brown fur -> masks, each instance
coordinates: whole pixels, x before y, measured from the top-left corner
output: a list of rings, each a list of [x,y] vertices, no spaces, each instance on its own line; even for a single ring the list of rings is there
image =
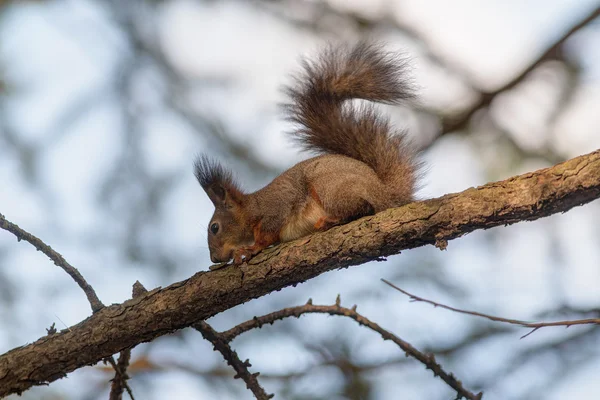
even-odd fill
[[[231,173],[218,164],[203,157],[196,162],[195,173],[200,183],[215,205],[215,213],[209,225],[209,248],[213,262],[226,261],[233,257],[235,263],[240,263],[277,241],[287,241],[371,214],[412,201],[415,188],[417,164],[402,132],[394,130],[387,118],[379,114],[373,106],[348,104],[346,100],[361,99],[392,104],[414,96],[405,79],[405,61],[373,44],[361,43],[350,48],[328,48],[315,62],[303,61],[304,73],[296,79],[296,85],[286,89],[292,103],[285,105],[289,118],[299,126],[292,134],[306,149],[322,154],[297,164],[277,177],[268,185],[254,193],[244,194],[233,180]],[[210,231],[214,224],[218,224],[217,233]]]

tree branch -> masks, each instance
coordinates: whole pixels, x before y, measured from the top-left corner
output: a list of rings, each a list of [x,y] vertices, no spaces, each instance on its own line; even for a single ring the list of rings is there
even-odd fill
[[[4,215],[0,214],[0,228],[4,229],[12,233],[16,236],[18,241],[25,240],[34,246],[37,250],[42,252],[52,260],[54,264],[60,267],[71,276],[73,280],[77,283],[84,292],[89,302],[94,313],[105,307],[99,299],[91,285],[89,285],[85,279],[76,268],[72,266],[58,253],[40,239],[33,235],[25,231],[15,224],[5,219]]]
[[[123,391],[126,390],[132,400],[135,400],[132,391],[127,382],[129,378],[127,371],[131,356],[131,350],[128,349],[121,352],[117,363],[112,356],[107,359],[115,371],[115,376],[112,381],[110,394],[109,395],[109,400],[122,400]]]
[[[51,382],[80,367],[92,364],[123,350],[193,324],[240,304],[291,285],[295,285],[325,272],[378,259],[411,248],[432,244],[444,250],[448,241],[476,230],[540,218],[562,212],[600,197],[600,149],[552,167],[434,199],[413,203],[369,217],[266,250],[242,266],[229,266],[212,272],[200,272],[188,279],[163,288],[157,288],[138,298],[104,308],[82,322],[56,334],[44,337],[34,343],[14,349],[0,356],[0,396],[24,391],[32,386]]]
[[[127,381],[130,377],[127,373],[127,369],[129,365],[131,357],[131,348],[121,351],[118,362],[115,362],[112,356],[108,358],[108,361],[112,366],[115,371],[115,375],[112,381],[110,394],[109,395],[109,400],[121,400],[124,389],[127,390],[131,400],[135,400],[131,389]],[[144,286],[137,280],[132,287],[132,298],[137,298],[148,292],[147,291]]]
[[[494,316],[478,312],[460,309],[449,306],[414,295],[398,287],[385,279],[380,279],[385,283],[393,288],[409,297],[411,301],[418,302],[424,302],[440,308],[463,314],[484,318],[492,321],[510,324],[528,328],[532,328],[532,330],[521,338],[527,337],[528,336],[537,330],[544,327],[559,326],[567,327],[578,325],[583,325],[600,324],[600,318],[590,318],[586,319],[570,320],[547,322],[531,322]]]
[[[275,395],[266,393],[257,380],[259,373],[251,374],[248,369],[251,365],[248,360],[242,362],[235,351],[231,349],[227,341],[223,338],[222,334],[214,330],[209,324],[204,321],[200,321],[194,325],[194,328],[200,332],[204,338],[213,344],[215,350],[220,352],[228,363],[236,372],[234,379],[238,378],[242,378],[246,384],[247,388],[252,391],[257,400],[270,400]]]
[[[228,342],[232,340],[239,335],[255,328],[260,328],[266,324],[273,324],[275,321],[290,317],[297,317],[309,313],[319,313],[349,317],[359,324],[372,330],[380,334],[383,339],[392,341],[405,352],[407,356],[411,356],[423,364],[434,373],[434,375],[439,377],[457,392],[458,398],[464,398],[472,400],[478,400],[482,398],[482,393],[475,394],[465,389],[460,381],[456,379],[453,374],[445,372],[439,363],[436,362],[435,357],[431,354],[426,354],[421,352],[407,342],[356,312],[356,305],[350,309],[340,306],[340,299],[339,294],[335,305],[328,306],[320,305],[313,305],[310,298],[306,305],[282,309],[272,313],[257,317],[240,324],[225,332],[221,333],[222,338]]]

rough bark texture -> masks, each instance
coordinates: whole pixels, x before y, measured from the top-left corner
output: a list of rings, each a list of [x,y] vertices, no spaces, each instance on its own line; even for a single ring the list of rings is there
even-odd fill
[[[573,159],[553,167],[435,199],[414,203],[395,209],[267,250],[241,267],[230,266],[216,271],[198,273],[184,281],[148,292],[145,296],[105,308],[78,324],[53,335],[46,336],[31,344],[11,350],[0,357],[0,396],[24,391],[32,386],[49,383],[80,367],[93,364],[115,353],[185,327],[242,303],[290,285],[294,285],[330,270],[353,265],[397,253],[401,250],[431,244],[444,248],[449,240],[473,231],[525,220],[533,220],[572,208],[600,197],[600,150]]]

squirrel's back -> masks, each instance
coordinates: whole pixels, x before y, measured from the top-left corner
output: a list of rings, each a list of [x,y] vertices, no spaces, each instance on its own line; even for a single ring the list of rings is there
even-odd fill
[[[292,102],[284,106],[290,119],[300,127],[292,133],[305,148],[323,154],[339,154],[361,161],[373,169],[390,193],[396,206],[412,201],[415,190],[418,164],[415,159],[413,150],[409,148],[404,133],[393,128],[388,118],[380,113],[373,105],[345,102],[352,99],[361,99],[388,104],[395,104],[414,97],[414,93],[407,79],[406,72],[407,62],[397,54],[385,51],[378,45],[362,42],[351,47],[330,47],[314,61],[303,60],[304,71],[286,91]]]

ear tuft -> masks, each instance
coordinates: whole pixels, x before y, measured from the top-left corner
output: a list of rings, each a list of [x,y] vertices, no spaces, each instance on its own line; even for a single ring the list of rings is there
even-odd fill
[[[223,167],[219,162],[204,154],[197,157],[194,163],[194,175],[215,206],[222,204],[229,200],[240,204],[243,194],[238,185],[233,178],[231,171]]]
[[[232,181],[232,172],[226,169],[217,161],[206,155],[202,154],[197,157],[194,163],[194,174],[200,184],[205,190],[217,183],[225,181]]]

